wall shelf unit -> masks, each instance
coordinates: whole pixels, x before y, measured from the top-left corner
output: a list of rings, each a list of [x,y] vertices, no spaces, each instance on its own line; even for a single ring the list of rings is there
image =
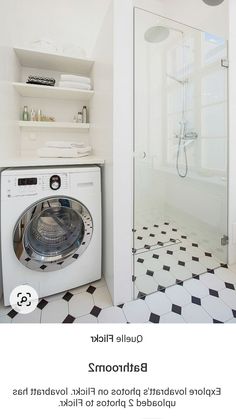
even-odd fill
[[[85,100],[87,101],[93,96],[94,92],[93,90],[88,90],[70,89],[55,87],[47,86],[43,86],[30,84],[15,82],[13,82],[13,86],[22,97],[46,98],[51,99],[77,100]]]
[[[65,130],[69,129],[81,131],[85,131],[89,130],[90,124],[83,123],[59,122],[31,121],[23,121],[19,120],[18,123],[19,127],[23,129],[31,129],[29,130],[36,129],[40,129],[38,130],[45,129],[43,130],[50,129],[65,129]]]
[[[56,71],[73,74],[88,75],[93,67],[94,61],[83,58],[72,57],[64,55],[60,55],[55,53],[50,53],[20,48],[13,48],[18,58],[21,65],[25,67],[36,68]]]

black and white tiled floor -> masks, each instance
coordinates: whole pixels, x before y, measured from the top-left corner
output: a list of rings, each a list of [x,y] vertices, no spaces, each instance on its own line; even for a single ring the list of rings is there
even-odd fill
[[[18,314],[13,310],[0,304],[0,323],[236,323],[236,265],[229,268],[221,267],[185,281],[149,295],[118,306],[113,306],[111,299],[104,280],[59,294],[41,299],[36,310],[28,315]]]
[[[135,264],[134,268],[135,288],[135,297],[141,294],[149,294],[161,289],[168,287],[204,273],[210,272],[215,269],[221,266],[221,264],[209,249],[204,249],[194,240],[192,236],[187,235],[175,224],[171,222],[166,222],[158,224],[148,224],[138,228],[135,232],[135,245],[134,255]]]

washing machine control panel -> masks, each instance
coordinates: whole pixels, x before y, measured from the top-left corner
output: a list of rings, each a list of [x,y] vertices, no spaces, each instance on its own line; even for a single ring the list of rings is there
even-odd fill
[[[50,195],[54,191],[66,192],[69,187],[69,174],[65,173],[57,174],[58,173],[52,174],[43,174],[31,176],[9,176],[7,183],[7,194],[8,198],[13,197],[22,196],[39,195],[46,192]]]

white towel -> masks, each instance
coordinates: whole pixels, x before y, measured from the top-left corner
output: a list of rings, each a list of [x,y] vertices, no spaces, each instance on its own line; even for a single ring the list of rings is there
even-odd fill
[[[39,157],[46,158],[76,158],[88,156],[90,153],[89,151],[79,152],[74,148],[64,148],[42,147],[37,150],[37,154]]]
[[[84,83],[91,84],[91,78],[83,76],[79,76],[66,74],[62,74],[60,77],[60,81],[78,82]]]
[[[49,141],[45,143],[46,148],[47,147],[64,148],[79,148],[84,147],[84,143],[83,142],[79,142],[55,141]]]
[[[73,82],[65,81],[61,81],[58,83],[58,87],[65,88],[77,89],[84,90],[91,90],[92,88],[90,84],[85,83]]]

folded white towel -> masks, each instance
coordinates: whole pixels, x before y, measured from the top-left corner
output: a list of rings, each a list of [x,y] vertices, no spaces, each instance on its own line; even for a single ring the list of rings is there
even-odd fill
[[[60,82],[61,81],[78,82],[91,84],[91,78],[83,76],[79,76],[67,74],[61,74],[60,78]]]
[[[65,148],[79,148],[84,147],[84,143],[83,142],[79,142],[55,141],[49,141],[45,143],[45,146],[48,147]]]
[[[90,154],[90,151],[78,152],[77,149],[73,148],[64,148],[46,147],[42,147],[37,150],[37,154],[39,157],[48,158],[75,158],[84,157]]]
[[[58,83],[58,87],[65,88],[70,88],[84,90],[90,90],[92,89],[91,85],[86,83],[72,82],[65,81],[61,81]]]

